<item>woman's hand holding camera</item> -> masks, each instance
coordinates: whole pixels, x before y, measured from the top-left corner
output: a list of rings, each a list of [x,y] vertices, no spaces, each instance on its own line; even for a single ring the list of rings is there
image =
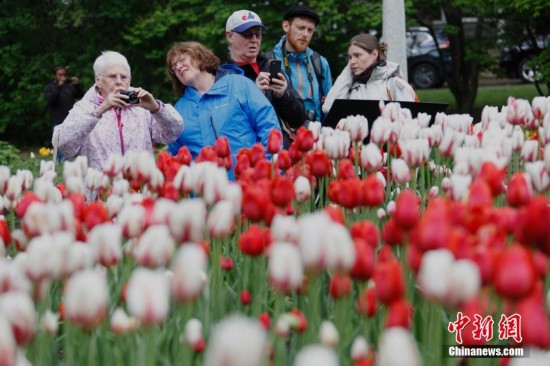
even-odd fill
[[[141,88],[138,88],[130,90],[126,90],[121,87],[117,87],[105,98],[103,102],[96,110],[96,114],[99,116],[108,110],[114,107],[117,108],[125,108],[130,104],[134,104],[148,110],[152,113],[157,112],[160,108],[159,104],[149,92]]]

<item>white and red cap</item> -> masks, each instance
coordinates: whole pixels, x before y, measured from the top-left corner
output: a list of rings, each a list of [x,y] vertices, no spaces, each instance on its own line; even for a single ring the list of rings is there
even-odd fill
[[[226,31],[232,31],[241,33],[252,27],[257,26],[264,26],[259,16],[255,13],[251,11],[247,10],[238,10],[233,13],[227,20],[226,25]]]

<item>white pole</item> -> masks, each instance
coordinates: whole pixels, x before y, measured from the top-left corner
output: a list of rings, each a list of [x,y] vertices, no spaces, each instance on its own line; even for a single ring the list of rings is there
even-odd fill
[[[405,14],[404,0],[383,0],[383,26],[382,35],[383,41],[388,44],[387,60],[399,63],[403,78],[408,81],[406,45],[406,37]]]

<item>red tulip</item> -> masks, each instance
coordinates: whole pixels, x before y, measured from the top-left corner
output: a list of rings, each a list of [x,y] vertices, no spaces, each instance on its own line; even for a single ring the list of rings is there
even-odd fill
[[[492,162],[485,162],[482,166],[478,178],[484,180],[488,185],[490,189],[492,196],[495,197],[504,192],[504,181],[506,177],[506,172],[504,168],[499,168]]]
[[[295,325],[295,329],[300,333],[304,332],[307,329],[308,325],[307,320],[304,315],[300,310],[296,308],[292,308],[290,312],[296,318],[297,322]]]
[[[313,147],[314,143],[314,137],[312,131],[311,131],[306,128],[302,126],[297,130],[296,135],[296,140],[295,140],[298,150],[303,151],[301,152],[306,152],[310,151]]]
[[[379,236],[380,236],[378,228],[373,222],[368,220],[357,222],[352,225],[350,229],[350,233],[353,239],[361,239],[365,241],[369,245],[374,248],[378,247],[379,240]]]
[[[261,160],[257,161],[254,167],[253,179],[256,181],[264,179],[270,179],[271,177],[271,163],[264,159]]]
[[[253,167],[260,161],[266,159],[263,145],[260,143],[255,143],[250,150],[250,162]]]
[[[289,151],[285,150],[283,150],[278,154],[277,158],[276,165],[278,169],[285,171],[289,169],[291,167],[292,163],[290,156]]]
[[[84,213],[85,218],[84,222],[88,230],[92,230],[96,225],[106,222],[109,220],[107,209],[101,201],[94,201],[86,208],[85,215]]]
[[[10,244],[11,240],[11,236],[10,231],[6,222],[3,218],[0,218],[0,239],[2,242],[1,244],[6,247]]]
[[[514,174],[511,178],[509,182],[506,196],[506,200],[509,205],[513,207],[519,207],[525,205],[530,201],[531,197],[531,190],[529,184],[526,179],[523,172],[519,172]]]
[[[265,312],[264,312],[260,314],[258,318],[260,323],[263,327],[265,329],[268,331],[270,330],[271,324],[271,320],[269,314]]]
[[[338,223],[345,226],[345,220],[344,215],[340,207],[332,205],[327,205],[324,210],[330,217],[333,222]]]
[[[233,262],[231,258],[232,257],[224,257],[220,258],[220,263],[222,270],[227,271],[231,271],[233,268]]]
[[[242,290],[240,294],[240,300],[242,305],[245,306],[249,305],[251,303],[252,299],[250,291],[246,290]]]
[[[494,207],[491,211],[489,219],[489,223],[495,225],[498,231],[504,234],[509,234],[513,233],[516,227],[517,221],[517,211],[511,207],[506,206],[502,207]]]
[[[373,272],[375,259],[374,256],[374,250],[375,246],[370,245],[369,243],[362,239],[354,239],[354,243],[356,254],[355,262],[350,272],[351,277],[357,280],[362,281],[368,281],[371,277]]]
[[[240,179],[240,178],[244,171],[245,171],[251,167],[249,155],[247,154],[238,154],[237,158],[237,162],[235,166],[234,174],[236,179]]]
[[[256,225],[251,225],[246,232],[241,235],[238,242],[240,250],[246,255],[255,256],[261,255],[270,242],[270,236],[269,229],[262,228]]]
[[[348,159],[343,159],[339,161],[338,166],[338,172],[337,179],[340,180],[352,179],[355,178],[355,168],[352,162]]]
[[[386,328],[395,327],[401,327],[407,329],[409,329],[411,325],[413,314],[413,307],[408,301],[404,299],[399,299],[401,300],[394,301],[389,307],[385,325]]]
[[[360,294],[356,301],[356,307],[359,314],[368,317],[372,317],[376,314],[377,306],[376,297],[374,288],[367,288]]]
[[[281,131],[277,129],[272,129],[270,132],[268,139],[267,146],[267,150],[270,154],[274,154],[279,152],[280,151],[282,146],[283,138]]]
[[[376,298],[383,303],[387,305],[402,298],[405,294],[405,286],[402,269],[400,263],[395,259],[391,259],[385,262],[379,263],[375,266],[373,278],[376,286],[375,287]]]
[[[244,190],[242,200],[242,212],[246,218],[253,222],[257,222],[262,220],[265,216],[269,201],[268,193],[264,190],[260,189],[256,187],[249,187],[248,189]]]
[[[28,208],[31,204],[35,202],[39,202],[43,203],[44,201],[40,198],[33,192],[29,191],[24,194],[22,198],[17,204],[15,208],[15,212],[16,214],[19,218],[23,218]]]
[[[295,141],[291,143],[289,148],[288,150],[290,159],[292,160],[293,164],[298,162],[301,161],[302,158],[304,153],[298,149],[298,145],[297,145],[296,141]]]
[[[516,230],[516,237],[522,244],[534,246],[546,251],[547,254],[550,253],[550,248],[546,248],[546,244],[550,235],[548,228],[550,221],[550,211],[549,202],[545,197],[539,196],[533,198],[531,201],[521,208],[517,215]]]
[[[495,291],[502,297],[513,300],[517,300],[529,295],[535,286],[537,275],[531,254],[527,248],[517,244],[513,244],[502,253],[498,260],[494,276],[494,283]]]
[[[390,245],[398,245],[403,243],[403,239],[404,234],[401,228],[397,224],[394,218],[390,218],[384,225],[382,231],[382,238],[384,243]]]
[[[476,263],[480,272],[481,280],[483,285],[490,284],[493,280],[494,274],[498,259],[501,252],[499,249],[483,247],[477,247],[472,256],[472,260]]]
[[[324,150],[317,149],[306,156],[306,163],[311,167],[311,172],[315,177],[319,177],[328,176],[332,174],[332,165],[328,157],[328,156]]]
[[[218,156],[215,150],[212,146],[205,146],[200,150],[199,154],[196,158],[195,160],[197,163],[206,161],[213,162],[217,164],[218,164],[219,157]]]
[[[339,299],[344,297],[348,295],[351,291],[351,282],[350,278],[346,275],[336,273],[331,279],[329,285],[329,292],[330,296],[334,299]]]
[[[178,151],[177,155],[176,156],[176,160],[183,165],[190,165],[193,159],[191,154],[189,150],[186,146],[182,146]]]
[[[522,338],[521,344],[534,346],[543,349],[550,347],[550,329],[547,317],[542,302],[529,298],[520,302],[515,310],[521,317],[521,330],[520,334]]]
[[[217,155],[222,158],[228,157],[230,154],[230,149],[229,145],[228,140],[225,136],[221,136],[215,141],[214,148],[215,150]]]
[[[398,226],[402,229],[406,231],[411,230],[415,226],[418,221],[419,215],[419,197],[414,193],[410,190],[407,189],[402,191],[396,201],[396,210],[394,216],[396,222]]]
[[[448,206],[444,200],[440,198],[434,198],[430,203],[422,216],[418,225],[415,238],[419,249],[422,251],[433,249],[443,248],[447,245],[451,231],[452,222],[450,218]]]
[[[271,199],[274,204],[279,207],[284,208],[289,205],[292,201],[294,197],[294,188],[293,181],[289,178],[285,176],[280,176],[273,178],[271,186]]]
[[[362,186],[363,196],[363,202],[365,206],[370,207],[376,207],[381,205],[384,203],[385,193],[384,186],[380,181],[375,174],[371,174],[365,178]]]
[[[361,185],[361,181],[354,179],[352,180],[338,181],[334,181],[330,182],[328,192],[328,196],[330,200],[346,208],[351,209],[360,206],[362,199]]]

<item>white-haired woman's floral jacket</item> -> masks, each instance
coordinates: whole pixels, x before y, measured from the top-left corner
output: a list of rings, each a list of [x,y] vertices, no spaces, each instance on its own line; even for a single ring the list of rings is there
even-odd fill
[[[63,123],[55,128],[52,139],[52,143],[65,157],[70,158],[80,155],[88,157],[88,166],[102,172],[103,165],[110,154],[122,155],[131,150],[144,150],[153,152],[153,143],[167,144],[177,139],[183,130],[183,121],[181,115],[170,105],[159,102],[160,108],[155,114],[143,108],[132,105],[124,109],[112,109],[98,116],[95,111],[103,100],[97,92],[94,84],[86,93],[82,99],[76,103]]]

